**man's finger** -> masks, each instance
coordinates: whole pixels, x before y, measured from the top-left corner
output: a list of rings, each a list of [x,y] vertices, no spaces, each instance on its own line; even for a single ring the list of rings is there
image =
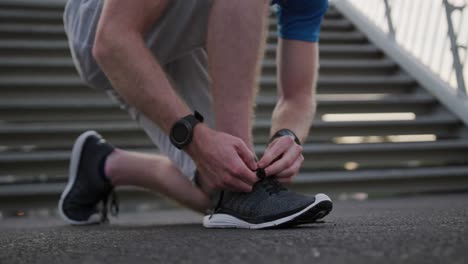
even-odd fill
[[[249,169],[240,157],[236,157],[235,163],[231,170],[232,176],[233,176],[240,180],[249,185],[252,185],[258,181],[258,179],[255,172]]]
[[[251,192],[253,187],[250,185],[241,180],[234,178],[233,177],[230,181],[226,182],[226,189],[235,192]]]
[[[302,165],[303,161],[302,154],[294,163],[291,167],[283,171],[276,174],[276,176],[278,179],[287,178],[291,178],[297,175]]]
[[[259,168],[264,168],[268,166],[286,151],[293,142],[295,144],[293,139],[289,137],[282,137],[280,138],[279,138],[277,143],[273,145],[268,147],[263,156],[258,163]]]
[[[240,140],[242,141],[237,145],[237,150],[238,154],[251,171],[255,171],[257,168],[257,164],[255,160],[255,154],[251,152],[251,151],[244,142],[244,141]]]
[[[267,167],[265,169],[267,176],[275,175],[281,172],[290,168],[296,161],[301,154],[301,148],[298,146],[290,148],[282,155],[282,157],[281,158],[277,160]]]

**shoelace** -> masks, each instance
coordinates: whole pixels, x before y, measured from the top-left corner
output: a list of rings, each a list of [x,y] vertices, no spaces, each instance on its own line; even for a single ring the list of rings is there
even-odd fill
[[[224,193],[224,191],[220,191],[220,195],[217,203],[215,207],[211,212],[209,219],[211,219],[216,211],[218,210],[221,205],[223,199]]]
[[[261,180],[260,182],[263,186],[270,196],[278,193],[282,191],[288,190],[275,179],[271,177],[269,177]]]
[[[109,211],[111,215],[115,217],[118,215],[119,211],[119,205],[118,198],[117,194],[114,189],[112,189],[109,195],[105,197],[102,201],[101,218],[101,223],[105,223],[109,222],[108,215],[108,211]],[[110,210],[109,210],[108,205],[109,196],[111,197],[110,204]]]
[[[269,194],[270,196],[274,194],[278,193],[287,189],[282,185],[273,177],[266,177],[266,173],[264,169],[258,168],[256,174],[257,172],[257,177],[261,180],[257,183],[262,185]]]

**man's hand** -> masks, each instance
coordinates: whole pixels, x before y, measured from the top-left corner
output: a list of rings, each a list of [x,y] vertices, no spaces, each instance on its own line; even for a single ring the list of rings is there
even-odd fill
[[[254,154],[241,139],[225,133],[215,131],[202,124],[198,124],[195,128],[193,141],[189,145],[186,150],[195,162],[200,176],[199,181],[203,190],[208,193],[216,189],[228,190],[238,192],[250,192],[253,185],[257,180],[255,171],[257,167]]]
[[[293,178],[298,174],[304,160],[304,156],[302,154],[302,146],[296,144],[293,137],[289,136],[282,136],[271,142],[260,161],[258,163],[258,167],[265,168],[266,176],[275,176],[281,183],[291,183]]]

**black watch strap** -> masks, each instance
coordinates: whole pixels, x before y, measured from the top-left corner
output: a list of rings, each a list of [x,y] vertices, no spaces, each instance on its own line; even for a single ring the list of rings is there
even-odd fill
[[[181,119],[184,119],[190,123],[192,127],[195,127],[195,125],[204,121],[204,118],[199,112],[195,111],[194,114],[191,114],[184,117]]]
[[[198,122],[202,122],[204,121],[204,117],[197,111],[196,112],[195,110],[193,115],[188,115],[191,117],[195,118]]]
[[[302,145],[299,139],[293,131],[289,129],[280,129],[274,134],[270,140],[270,143],[274,141],[277,138],[284,136],[292,136],[297,145]]]

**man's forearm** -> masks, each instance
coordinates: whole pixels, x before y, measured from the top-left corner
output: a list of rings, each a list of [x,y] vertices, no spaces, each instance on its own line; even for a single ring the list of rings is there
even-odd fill
[[[315,113],[316,106],[315,95],[315,89],[318,73],[318,44],[306,42],[280,39],[278,51],[278,89],[279,99],[273,113],[271,135],[280,129],[287,128],[295,132],[302,142],[306,141]]]

